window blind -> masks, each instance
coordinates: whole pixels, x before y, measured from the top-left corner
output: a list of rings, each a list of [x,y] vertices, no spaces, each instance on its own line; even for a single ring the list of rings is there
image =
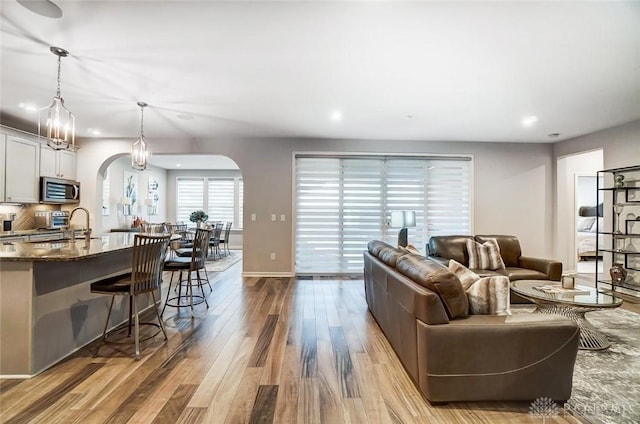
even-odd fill
[[[469,158],[407,157],[357,157],[296,157],[295,163],[296,175],[295,187],[296,201],[295,267],[297,273],[361,273],[363,265],[362,253],[370,239],[382,239],[396,246],[399,228],[389,228],[389,219],[392,210],[413,210],[416,214],[416,227],[409,228],[409,242],[423,250],[428,238],[433,235],[456,234],[467,234],[471,231],[470,184],[471,163]]]

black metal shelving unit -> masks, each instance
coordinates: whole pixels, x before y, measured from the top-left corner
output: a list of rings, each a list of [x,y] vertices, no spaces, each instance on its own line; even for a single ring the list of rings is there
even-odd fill
[[[618,283],[608,279],[608,269],[604,270],[602,278],[596,271],[595,278],[595,286],[599,291],[608,292],[616,292],[640,297],[640,165],[627,167],[615,168],[598,171],[597,186],[597,205],[603,205],[602,212],[598,208],[598,218],[603,218],[609,210],[612,217],[609,231],[606,231],[600,219],[596,219],[596,245],[597,257],[601,256],[604,263],[605,256],[611,259],[611,263],[621,263],[627,272],[627,276],[624,282]],[[604,236],[605,240],[600,241],[600,236]]]

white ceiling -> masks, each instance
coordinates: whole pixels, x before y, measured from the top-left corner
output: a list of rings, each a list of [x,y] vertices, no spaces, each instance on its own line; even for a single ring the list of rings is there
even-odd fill
[[[145,113],[145,134],[147,138],[297,137],[380,139],[552,142],[640,119],[640,2],[367,2],[359,2],[55,1],[65,13],[60,20],[38,16],[14,1],[1,0],[1,82],[0,107],[4,121],[37,122],[37,115],[23,106],[48,106],[56,86],[56,57],[48,51],[50,46],[64,47],[72,54],[62,62],[62,95],[68,108],[76,115],[77,135],[90,138],[97,129],[102,137],[136,137],[139,132],[139,100],[150,104]],[[522,118],[535,114],[539,121],[529,128],[521,125]],[[331,120],[334,111],[341,111],[342,121]]]

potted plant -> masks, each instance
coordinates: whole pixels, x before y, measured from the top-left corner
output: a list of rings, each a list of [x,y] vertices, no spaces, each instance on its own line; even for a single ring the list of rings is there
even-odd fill
[[[206,213],[202,210],[198,210],[191,213],[189,218],[191,222],[195,222],[197,227],[200,228],[204,222],[208,219],[208,214]]]

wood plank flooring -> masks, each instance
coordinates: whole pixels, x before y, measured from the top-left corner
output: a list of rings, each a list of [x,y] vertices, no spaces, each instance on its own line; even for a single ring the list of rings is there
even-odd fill
[[[159,336],[142,344],[142,360],[133,361],[133,347],[102,347],[99,358],[93,358],[93,344],[30,380],[0,380],[0,422],[7,423],[361,423],[526,423],[542,421],[529,414],[529,403],[455,403],[434,407],[424,400],[407,375],[386,339],[367,310],[362,279],[306,278],[241,278],[241,263],[222,273],[209,273],[213,290],[208,296],[209,309],[203,304],[196,307],[196,317],[192,320],[188,309],[167,308],[165,319],[169,339],[167,343]],[[546,423],[576,423],[582,421],[562,412],[557,417],[547,418]]]

